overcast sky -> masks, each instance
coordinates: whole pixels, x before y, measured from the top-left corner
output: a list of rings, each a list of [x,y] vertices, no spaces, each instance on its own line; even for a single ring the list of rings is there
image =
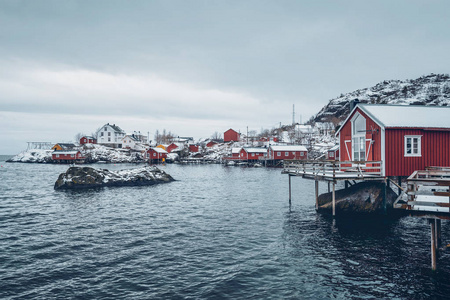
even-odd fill
[[[275,127],[280,123],[292,123],[292,105],[295,104],[296,121],[306,121],[331,99],[344,93],[374,85],[384,79],[412,79],[428,73],[449,73],[450,25],[450,1],[415,0],[359,1],[299,1],[188,1],[98,1],[0,0],[0,141],[0,154],[15,154],[26,148],[26,141],[42,141],[57,142],[72,141],[78,132],[90,134],[105,123],[115,123],[128,132],[134,131],[149,132],[151,140],[156,130],[167,129],[181,136],[210,137],[215,131],[222,132],[230,128],[241,131]]]

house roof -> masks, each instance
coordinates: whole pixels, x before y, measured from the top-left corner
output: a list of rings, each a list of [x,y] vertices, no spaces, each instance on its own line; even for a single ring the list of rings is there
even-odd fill
[[[76,154],[80,152],[81,151],[76,151],[76,150],[74,151],[55,151],[51,154],[60,154],[65,155]]]
[[[168,153],[167,151],[161,148],[156,147],[153,147],[149,149],[156,151],[154,152],[165,154],[163,153]]]
[[[96,140],[96,138],[92,136],[83,136],[80,138],[84,138]]]
[[[372,118],[376,122],[385,127],[399,127],[422,128],[450,128],[450,107],[442,106],[424,106],[402,105],[381,105],[359,104],[357,105]]]
[[[106,126],[107,126],[111,127],[114,131],[124,134],[126,133],[118,126],[114,124],[112,124],[112,125],[108,123],[104,125],[96,132],[102,131],[100,130]]]
[[[132,140],[136,141],[140,141],[139,140],[135,135],[131,134],[127,134],[122,140],[123,140],[128,137]]]
[[[271,145],[270,148],[274,151],[307,151],[307,149],[305,146],[297,145]]]
[[[235,154],[239,153],[242,148],[232,148],[231,151],[234,155]]]
[[[253,148],[242,148],[248,153],[265,153],[267,152],[267,148],[255,147]]]
[[[339,144],[337,144],[335,145],[328,150],[329,151],[335,151],[339,149]]]
[[[63,150],[67,150],[72,149],[78,147],[75,144],[71,143],[59,143],[54,146],[59,145]]]

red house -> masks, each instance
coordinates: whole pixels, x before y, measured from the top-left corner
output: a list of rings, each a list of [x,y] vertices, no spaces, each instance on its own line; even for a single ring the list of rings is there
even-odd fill
[[[268,158],[275,160],[297,159],[298,160],[306,160],[308,151],[307,151],[306,147],[298,145],[270,145],[268,151]]]
[[[267,148],[242,148],[239,153],[239,158],[245,160],[258,160],[260,156],[261,157],[264,157],[267,153]]]
[[[173,150],[178,148],[178,145],[174,143],[171,143],[170,145],[166,147],[166,151],[169,153],[171,153]]]
[[[232,129],[230,129],[224,132],[224,142],[228,142],[232,141],[236,142],[239,141],[240,134]]]
[[[231,151],[232,155],[231,158],[234,159],[239,159],[240,157],[240,153],[242,148],[232,148]]]
[[[83,136],[82,138],[81,136],[79,143],[80,145],[89,144],[97,144],[97,139],[91,136]]]
[[[57,163],[69,163],[82,162],[84,159],[80,151],[75,150],[73,151],[56,151],[52,152],[52,160]]]
[[[190,144],[189,147],[189,152],[199,152],[199,146],[194,144]]]
[[[211,141],[207,143],[206,146],[207,147],[213,147],[213,146],[218,144],[218,143],[214,141]]]
[[[383,105],[358,104],[351,112],[337,133],[340,143],[340,161],[381,161],[381,176],[409,176],[416,170],[423,170],[428,166],[435,166],[450,167],[450,107],[421,106]]]
[[[155,147],[151,148],[147,151],[147,157],[150,163],[154,163],[165,162],[168,152],[165,150],[161,148]]]
[[[339,160],[339,145],[335,145],[327,151],[327,160]]]

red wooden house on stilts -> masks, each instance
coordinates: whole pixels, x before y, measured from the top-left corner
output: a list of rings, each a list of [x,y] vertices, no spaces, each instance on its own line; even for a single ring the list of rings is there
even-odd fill
[[[423,170],[427,167],[435,166],[450,167],[450,107],[421,106],[357,104],[336,134],[338,135],[340,144],[340,161],[364,161],[368,164],[372,161],[381,161],[381,176],[409,176],[416,170]]]

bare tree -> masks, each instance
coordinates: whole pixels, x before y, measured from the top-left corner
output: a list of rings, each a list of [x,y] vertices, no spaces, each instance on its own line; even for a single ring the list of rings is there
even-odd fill
[[[85,134],[80,132],[78,133],[74,136],[76,144],[77,143],[79,143],[81,138],[84,136],[85,136]]]
[[[220,135],[217,131],[215,132],[211,135],[211,139],[214,140],[220,140],[221,138],[221,133]]]

